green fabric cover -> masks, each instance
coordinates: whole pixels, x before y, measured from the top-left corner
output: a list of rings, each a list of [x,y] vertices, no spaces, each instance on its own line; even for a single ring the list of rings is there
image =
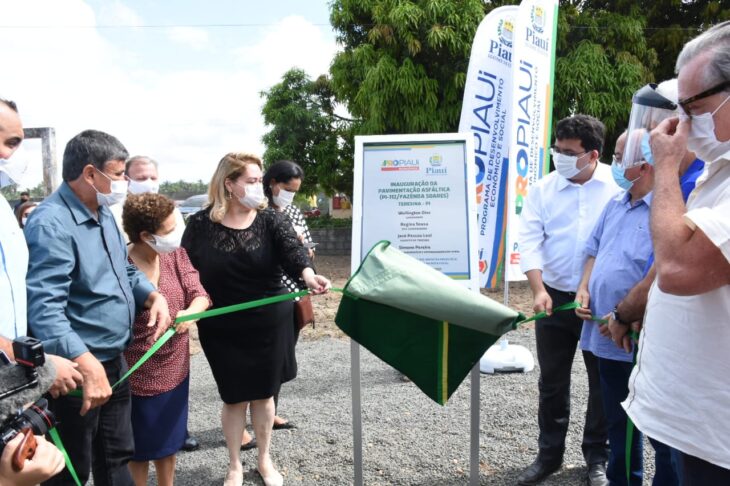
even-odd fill
[[[503,334],[513,328],[522,315],[482,295],[467,289],[441,273],[392,247],[389,242],[381,241],[372,248],[357,271],[348,282],[335,320],[338,326],[354,340],[408,377],[427,395],[438,403],[444,404],[489,347]]]

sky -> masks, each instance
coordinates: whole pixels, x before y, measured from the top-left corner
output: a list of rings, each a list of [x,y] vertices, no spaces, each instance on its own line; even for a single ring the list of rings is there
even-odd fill
[[[16,101],[25,127],[55,127],[59,172],[65,143],[80,131],[91,128],[108,132],[120,139],[130,153],[148,155],[159,161],[161,180],[208,181],[221,157],[232,150],[264,154],[261,138],[266,131],[261,114],[262,99],[260,93],[280,81],[282,74],[294,66],[305,70],[312,78],[327,72],[337,48],[329,20],[328,0],[209,0],[205,2],[189,0],[0,0],[0,97]],[[29,158],[31,165],[20,187],[32,187],[42,180],[40,141],[26,140],[16,156]]]

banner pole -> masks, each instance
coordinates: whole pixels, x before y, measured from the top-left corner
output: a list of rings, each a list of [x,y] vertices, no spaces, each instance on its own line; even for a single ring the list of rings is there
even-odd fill
[[[354,486],[363,486],[363,465],[362,442],[363,438],[362,427],[361,392],[360,369],[360,347],[358,343],[351,339],[351,369],[352,409],[353,431],[353,454],[354,476]]]

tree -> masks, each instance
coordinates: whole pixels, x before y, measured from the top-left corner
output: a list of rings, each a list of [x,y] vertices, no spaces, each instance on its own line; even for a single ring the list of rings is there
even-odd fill
[[[363,134],[443,132],[457,131],[471,46],[476,29],[485,12],[484,4],[479,0],[333,0],[330,21],[344,49],[336,55],[331,67],[332,82],[337,98],[343,101],[352,115],[363,120],[356,133]]]
[[[197,182],[188,182],[180,180],[176,182],[164,182],[160,184],[159,192],[171,198],[180,200],[195,195],[207,193],[208,188],[208,184],[199,179]]]
[[[702,31],[713,25],[730,19],[730,1],[686,0],[598,0],[588,0],[584,2],[584,9],[593,11],[597,10],[612,12],[626,16],[640,16],[646,18],[644,33],[646,40],[646,46],[656,52],[658,63],[653,68],[654,79],[659,82],[675,77],[675,61],[684,44]]]
[[[584,5],[580,9],[569,2],[560,2],[556,61],[553,123],[574,113],[585,113],[600,119],[607,127],[605,158],[612,152],[617,137],[626,127],[631,106],[631,99],[634,92],[643,85],[654,80],[653,71],[659,62],[655,51],[649,47],[645,35],[646,19],[636,8],[625,14]]]
[[[265,123],[272,128],[262,137],[266,148],[263,160],[267,166],[278,160],[292,160],[301,165],[306,174],[300,191],[304,194],[314,194],[320,189],[329,194],[339,192],[352,193],[352,131],[353,121],[335,113],[337,105],[329,78],[323,75],[313,81],[300,69],[292,69],[284,74],[281,82],[261,94],[266,99],[262,111]]]

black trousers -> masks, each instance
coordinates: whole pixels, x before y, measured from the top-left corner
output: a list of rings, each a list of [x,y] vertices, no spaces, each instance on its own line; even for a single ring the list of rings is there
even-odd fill
[[[685,486],[698,486],[721,485],[726,485],[730,484],[730,470],[708,462],[702,459],[680,452],[683,466],[683,479],[682,484]]]
[[[58,422],[57,429],[82,484],[86,484],[92,471],[95,486],[135,486],[126,465],[133,455],[134,445],[131,424],[131,396],[128,382],[124,381],[113,393],[109,401],[100,407],[92,409],[83,417],[79,415],[82,403],[81,397],[61,397],[49,400],[49,407],[55,415]],[[121,356],[103,363],[110,384],[115,383],[127,370],[125,359]],[[75,483],[66,468],[60,473],[42,484],[44,486],[74,486]]]
[[[538,419],[540,432],[538,442],[540,459],[551,465],[558,465],[562,463],[570,417],[570,393],[571,371],[582,328],[582,322],[573,311],[562,311],[537,321],[536,328],[537,355],[540,368],[539,387],[539,404]],[[607,435],[607,425],[602,402],[599,371],[596,357],[591,352],[582,352],[588,376],[589,388],[588,405],[585,420],[582,447],[582,451],[587,464],[604,463],[608,460]],[[552,299],[554,308],[575,300],[575,294],[556,290],[545,286]]]

